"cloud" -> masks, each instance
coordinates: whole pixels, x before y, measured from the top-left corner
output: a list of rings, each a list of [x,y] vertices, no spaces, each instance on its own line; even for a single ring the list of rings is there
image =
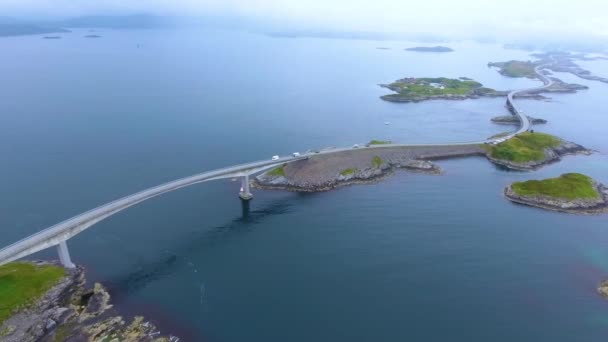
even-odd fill
[[[262,21],[290,27],[320,29],[369,31],[403,33],[428,33],[450,35],[482,34],[507,36],[521,34],[541,35],[546,34],[561,34],[608,35],[608,3],[603,0],[539,0],[535,1],[523,0],[498,1],[494,0],[436,0],[432,1],[394,0],[204,0],[0,0],[0,12],[6,15],[53,16],[75,16],[79,15],[148,13],[161,15],[222,16],[234,20],[245,19]]]

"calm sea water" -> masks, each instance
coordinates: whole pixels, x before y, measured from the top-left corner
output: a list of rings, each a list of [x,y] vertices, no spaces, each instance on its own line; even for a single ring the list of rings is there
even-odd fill
[[[604,216],[575,216],[539,210],[509,203],[500,195],[504,186],[516,180],[549,177],[572,171],[585,172],[608,184],[608,142],[605,138],[605,96],[608,85],[559,74],[565,79],[592,87],[576,95],[555,95],[552,101],[522,101],[522,107],[533,115],[549,119],[549,124],[538,128],[600,151],[592,156],[567,157],[562,162],[531,173],[501,171],[480,157],[439,162],[446,174],[439,176],[399,173],[380,184],[348,187],[333,192],[313,194],[256,191],[249,213],[244,212],[237,197],[239,183],[227,181],[203,184],[150,200],[104,221],[68,242],[74,260],[87,267],[90,279],[109,285],[119,307],[131,313],[146,313],[164,329],[194,341],[598,341],[608,336],[608,303],[594,292],[598,283],[608,276],[608,219]],[[477,140],[506,130],[489,122],[493,115],[505,114],[504,99],[396,104],[377,99],[386,91],[376,85],[407,76],[468,76],[497,89],[523,88],[537,83],[530,80],[505,78],[486,66],[487,62],[529,58],[525,52],[467,42],[449,44],[457,51],[449,54],[425,54],[402,51],[416,43],[283,38],[210,31],[100,31],[101,39],[84,39],[85,31],[76,31],[59,40],[44,40],[37,36],[0,39],[0,225],[2,246],[85,210],[149,186],[210,169],[313,148],[363,143],[373,138],[415,143]],[[606,62],[587,62],[584,67],[608,77]],[[56,257],[52,250],[37,257]]]

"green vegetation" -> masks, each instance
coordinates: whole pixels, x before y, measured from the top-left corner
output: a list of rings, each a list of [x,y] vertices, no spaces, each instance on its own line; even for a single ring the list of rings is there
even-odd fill
[[[358,169],[353,168],[350,168],[346,169],[340,172],[340,173],[342,176],[346,176],[354,174],[357,170]]]
[[[268,175],[278,177],[285,176],[285,171],[284,169],[286,165],[282,165],[282,166],[276,168],[268,172]]]
[[[373,167],[377,168],[381,168],[380,167],[383,163],[382,159],[378,156],[374,156],[376,157],[373,157],[372,162]]]
[[[503,133],[499,133],[494,135],[489,138],[490,139],[492,139],[504,137],[509,135],[511,133],[509,132],[501,132]]]
[[[14,311],[30,304],[41,296],[58,282],[65,274],[65,270],[61,267],[50,265],[36,266],[31,263],[10,263],[0,267],[0,324],[6,320]]]
[[[543,180],[531,180],[523,182],[512,183],[511,187],[516,194],[523,196],[530,196],[541,195],[571,200],[580,199],[590,199],[599,198],[600,195],[593,185],[593,180],[589,177],[585,175],[577,173],[567,173],[556,178],[552,178]]]
[[[381,145],[390,144],[393,142],[389,141],[377,140],[373,139],[375,140],[371,140],[367,145]]]
[[[513,77],[521,77],[536,78],[537,76],[534,70],[535,66],[534,62],[526,61],[528,62],[511,60],[512,61],[491,63],[487,65],[500,68],[499,72],[504,76]]]
[[[398,93],[398,94],[385,95],[383,98],[388,99],[416,100],[418,98],[423,98],[435,96],[457,95],[464,96],[471,95],[482,89],[482,92],[489,93],[494,91],[493,89],[483,88],[481,83],[472,80],[452,79],[442,77],[440,78],[408,78],[397,81],[385,86],[386,87]]]
[[[54,338],[54,342],[61,342],[66,341],[69,336],[71,331],[74,327],[76,323],[66,323],[68,324],[61,325],[57,327]]]
[[[545,157],[545,148],[558,147],[561,143],[560,139],[551,135],[542,133],[534,133],[524,132],[506,141],[494,146],[488,146],[490,153],[493,158],[519,163],[523,163],[533,161],[542,161]]]

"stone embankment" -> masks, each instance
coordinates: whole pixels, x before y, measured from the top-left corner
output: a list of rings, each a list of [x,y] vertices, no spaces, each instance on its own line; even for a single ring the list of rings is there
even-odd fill
[[[491,119],[492,122],[497,124],[506,125],[520,125],[520,120],[519,116],[513,115],[506,115],[502,116],[498,116]],[[535,124],[546,124],[547,120],[542,119],[538,118],[535,118],[528,116],[530,123]]]
[[[544,209],[563,212],[581,214],[595,214],[608,212],[608,190],[601,184],[595,181],[593,185],[600,196],[597,198],[574,199],[574,200],[552,197],[543,195],[523,196],[516,193],[510,185],[505,188],[504,193],[507,198],[514,202]]]
[[[482,145],[464,145],[460,146],[439,145],[435,146],[410,146],[366,148],[356,149],[329,154],[316,155],[306,160],[302,160],[285,165],[281,175],[274,175],[271,171],[256,177],[253,183],[253,187],[268,189],[277,189],[307,192],[327,191],[344,185],[374,182],[398,169],[436,174],[442,171],[434,164],[430,160],[476,155],[483,155],[484,151]]]
[[[85,284],[84,268],[78,267],[66,270],[66,276],[56,285],[29,307],[18,311],[0,325],[0,340],[4,342],[64,341],[81,341],[100,342],[113,341],[136,342],[176,342],[180,340],[176,337],[170,336],[161,336],[158,330],[152,323],[144,321],[143,317],[136,317],[128,324],[116,312],[110,302],[110,295],[101,284],[95,284],[94,289],[86,289]],[[46,262],[37,262],[41,264]]]

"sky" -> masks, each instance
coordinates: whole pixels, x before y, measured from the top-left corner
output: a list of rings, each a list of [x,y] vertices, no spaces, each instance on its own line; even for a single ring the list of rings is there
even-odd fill
[[[428,33],[449,36],[486,35],[491,36],[544,35],[548,34],[575,39],[580,35],[608,38],[608,0],[602,0],[446,0],[365,0],[159,0],[0,0],[0,16],[29,17],[56,16],[65,17],[85,15],[146,13],[163,15],[220,17],[232,20],[254,21],[291,29],[317,29],[397,33]]]

